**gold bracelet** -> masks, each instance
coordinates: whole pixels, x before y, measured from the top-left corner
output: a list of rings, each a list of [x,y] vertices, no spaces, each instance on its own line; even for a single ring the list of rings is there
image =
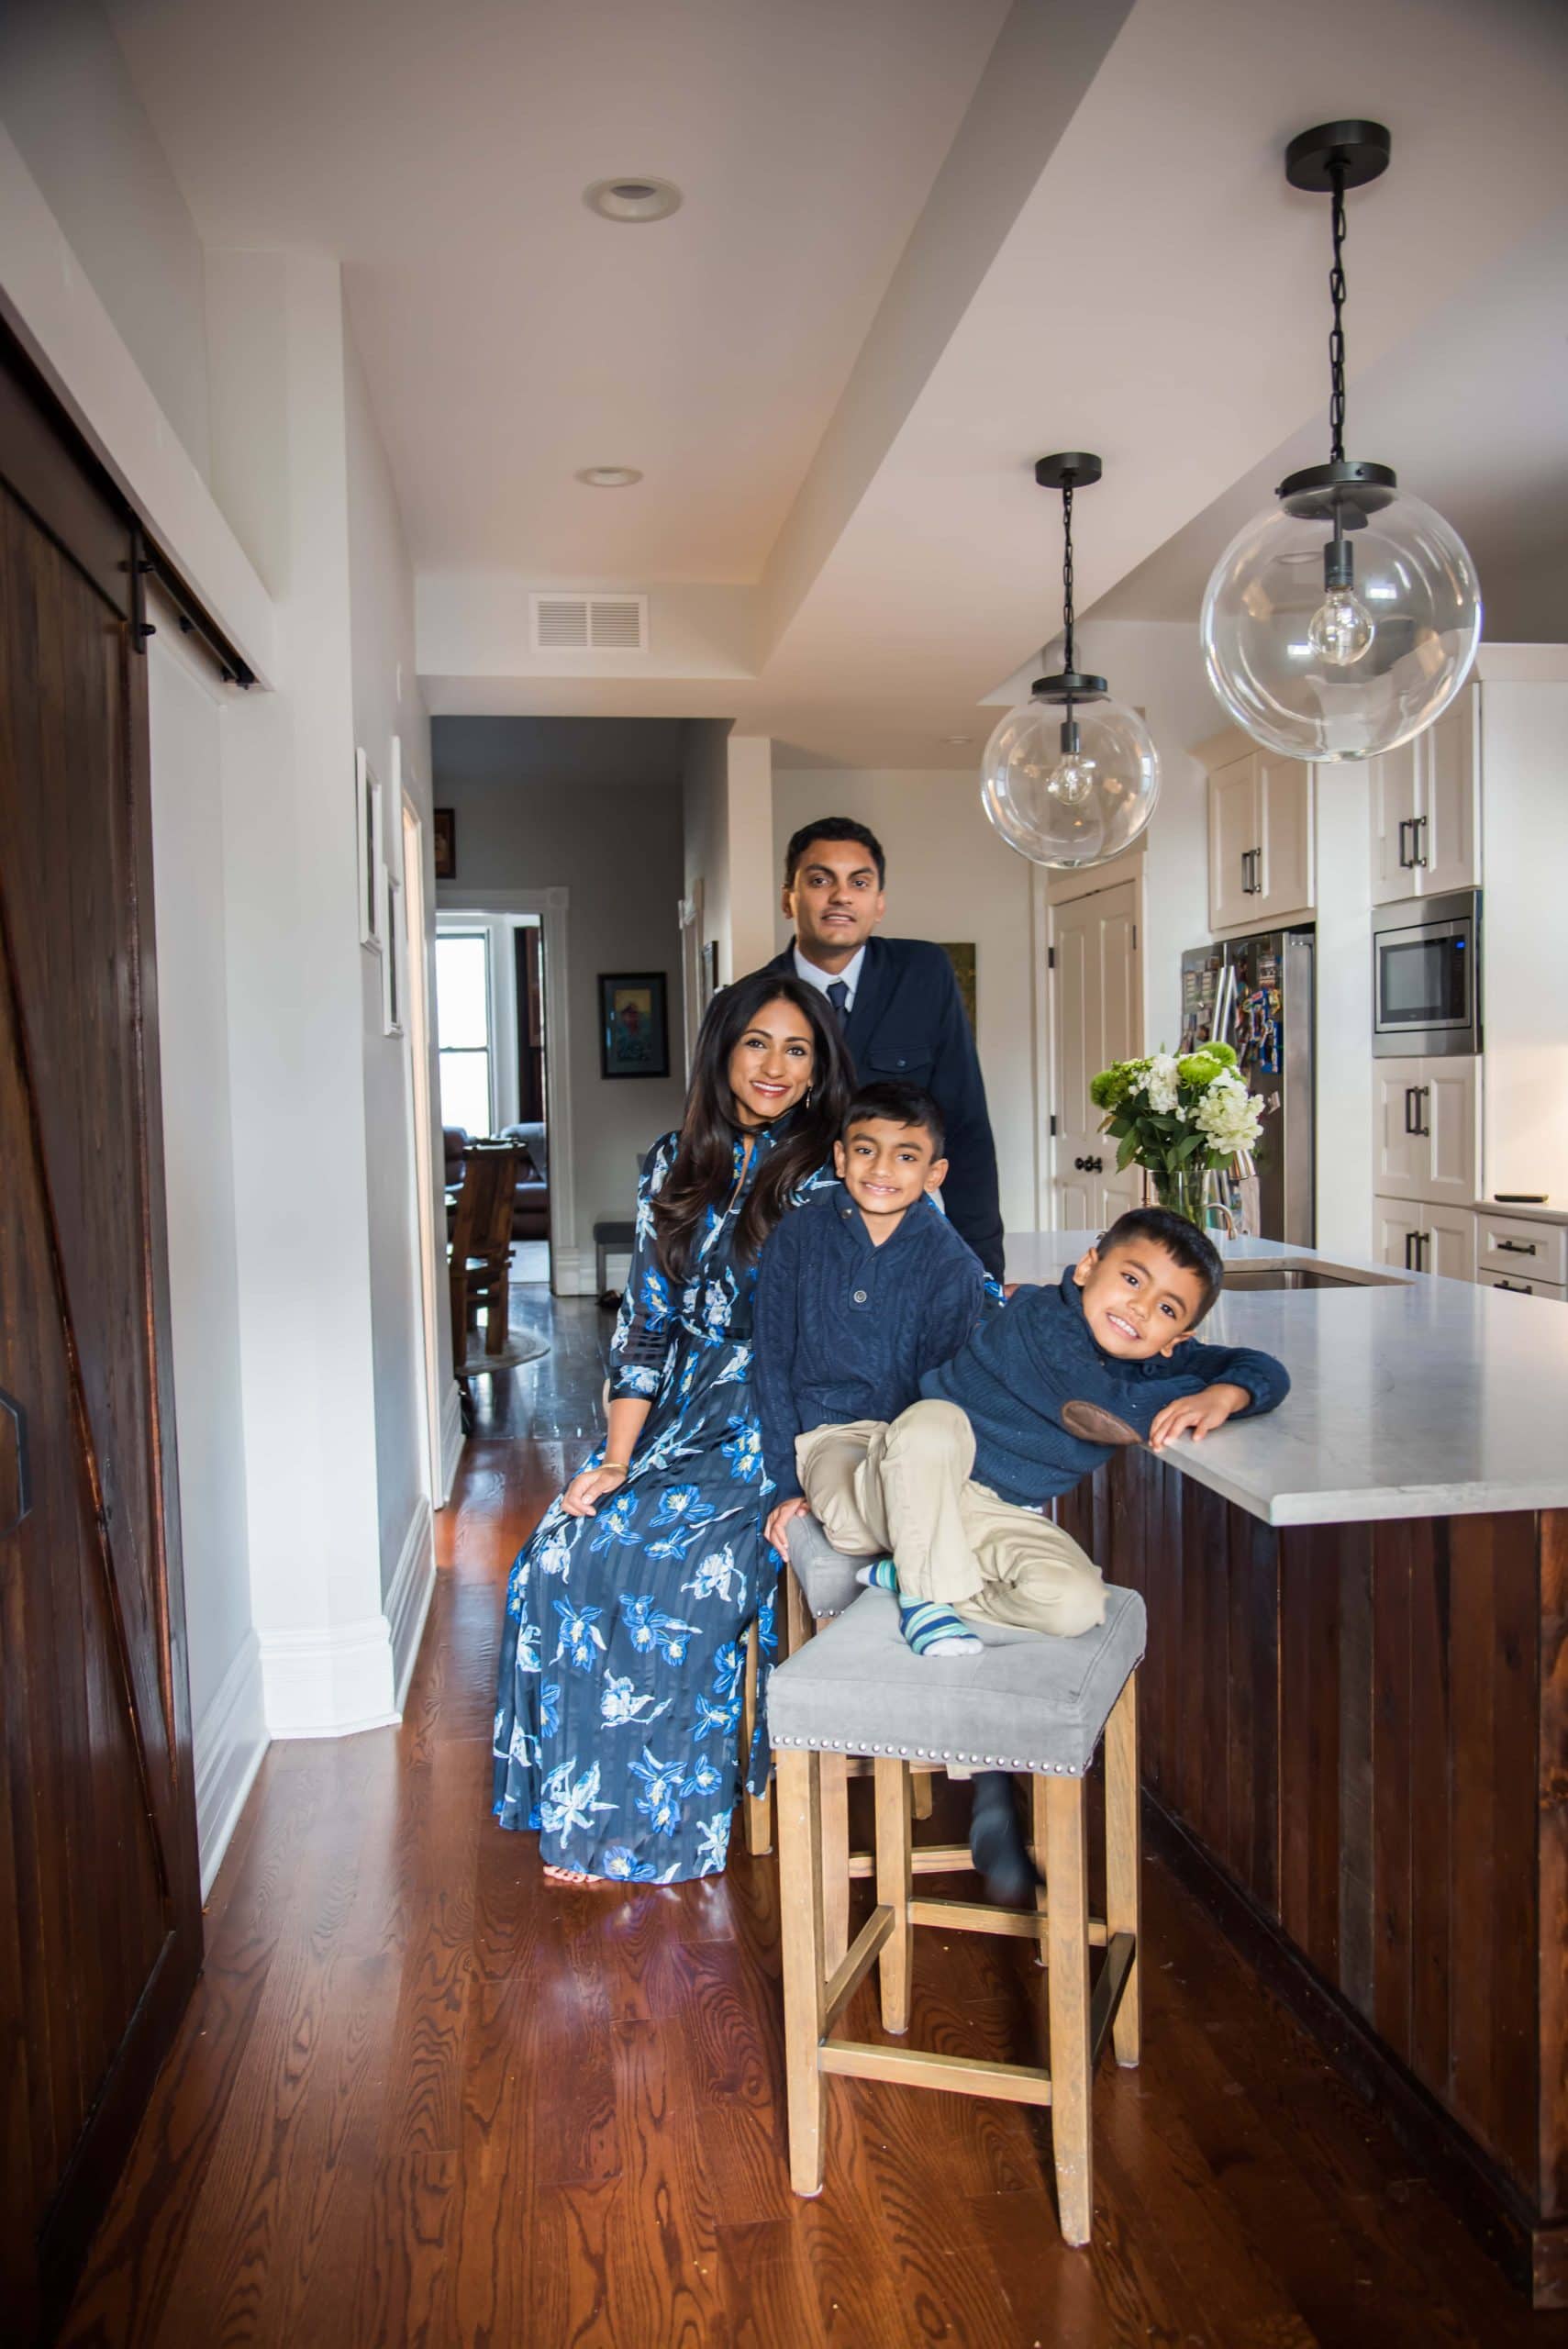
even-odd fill
[[[625,1474],[629,1472],[629,1462],[602,1460],[598,1466],[599,1470],[606,1470]]]

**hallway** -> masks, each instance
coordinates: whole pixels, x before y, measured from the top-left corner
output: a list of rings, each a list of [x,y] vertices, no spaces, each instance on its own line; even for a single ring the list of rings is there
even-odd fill
[[[1147,1865],[1148,2010],[1142,2070],[1098,2076],[1094,2247],[1063,2248],[1046,2183],[1047,2116],[1011,2107],[837,2085],[829,2100],[828,2188],[815,2205],[793,2199],[784,2170],[774,1863],[735,1857],[725,1878],[664,1890],[547,1895],[529,1841],[493,1832],[485,1808],[492,1682],[503,1571],[580,1444],[595,1408],[606,1317],[578,1300],[554,1303],[555,1353],[508,1380],[498,1417],[484,1405],[442,1529],[439,1591],[401,1729],[272,1746],[207,1909],[207,1964],[61,2339],[123,2349],[271,2343],[346,2349],[703,2344],[772,2349],[949,2342],[975,2349],[1156,2343],[1335,2348],[1568,2343],[1568,2318],[1534,2317],[1157,1861]],[[1001,2056],[1027,2032],[1034,1986],[1023,1944],[921,1938],[914,2030],[940,2049]],[[873,1989],[851,2017],[857,2036],[879,2036]]]

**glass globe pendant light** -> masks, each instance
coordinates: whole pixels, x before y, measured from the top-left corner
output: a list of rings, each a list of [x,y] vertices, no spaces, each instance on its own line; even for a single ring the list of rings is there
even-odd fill
[[[1029,701],[1004,717],[988,741],[982,766],[981,796],[988,819],[1008,845],[1037,864],[1069,869],[1104,863],[1129,846],[1144,829],[1156,805],[1161,770],[1153,742],[1137,713],[1109,699],[1105,677],[1078,672],[1075,662],[1072,521],[1073,493],[1101,479],[1101,460],[1093,454],[1072,452],[1040,459],[1035,467],[1036,483],[1062,493],[1063,518],[1063,668],[1034,682]]]
[[[1390,159],[1390,133],[1375,122],[1348,121],[1316,127],[1290,141],[1284,173],[1293,187],[1331,195],[1330,459],[1287,476],[1276,493],[1278,503],[1243,528],[1221,557],[1208,584],[1200,621],[1207,668],[1215,691],[1242,729],[1271,750],[1302,760],[1335,763],[1365,759],[1406,742],[1431,724],[1459,691],[1472,665],[1481,629],[1481,603],[1473,566],[1459,536],[1428,505],[1400,490],[1393,468],[1345,458],[1344,193],[1381,176]]]

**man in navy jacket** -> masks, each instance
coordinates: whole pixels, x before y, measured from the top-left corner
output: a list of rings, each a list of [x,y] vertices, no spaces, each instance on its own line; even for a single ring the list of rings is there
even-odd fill
[[[943,1115],[950,1169],[942,1192],[943,1206],[956,1230],[998,1282],[1003,1278],[1003,1246],[995,1153],[976,1049],[948,956],[940,945],[873,934],[884,913],[885,856],[870,829],[847,818],[830,817],[803,827],[789,842],[782,903],[795,930],[792,944],[765,967],[793,974],[821,990],[844,1018],[847,1047],[861,1082],[896,1081],[921,1088],[934,1098]]]

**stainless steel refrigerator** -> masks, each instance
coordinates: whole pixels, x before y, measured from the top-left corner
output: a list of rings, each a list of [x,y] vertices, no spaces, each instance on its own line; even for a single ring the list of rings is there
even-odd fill
[[[1240,1229],[1255,1236],[1307,1246],[1315,1244],[1315,930],[1307,927],[1214,942],[1182,955],[1182,1051],[1209,1041],[1229,1041],[1237,1052],[1240,1071],[1264,1110],[1263,1128],[1251,1167],[1243,1166],[1239,1181],[1226,1184],[1227,1204]]]

